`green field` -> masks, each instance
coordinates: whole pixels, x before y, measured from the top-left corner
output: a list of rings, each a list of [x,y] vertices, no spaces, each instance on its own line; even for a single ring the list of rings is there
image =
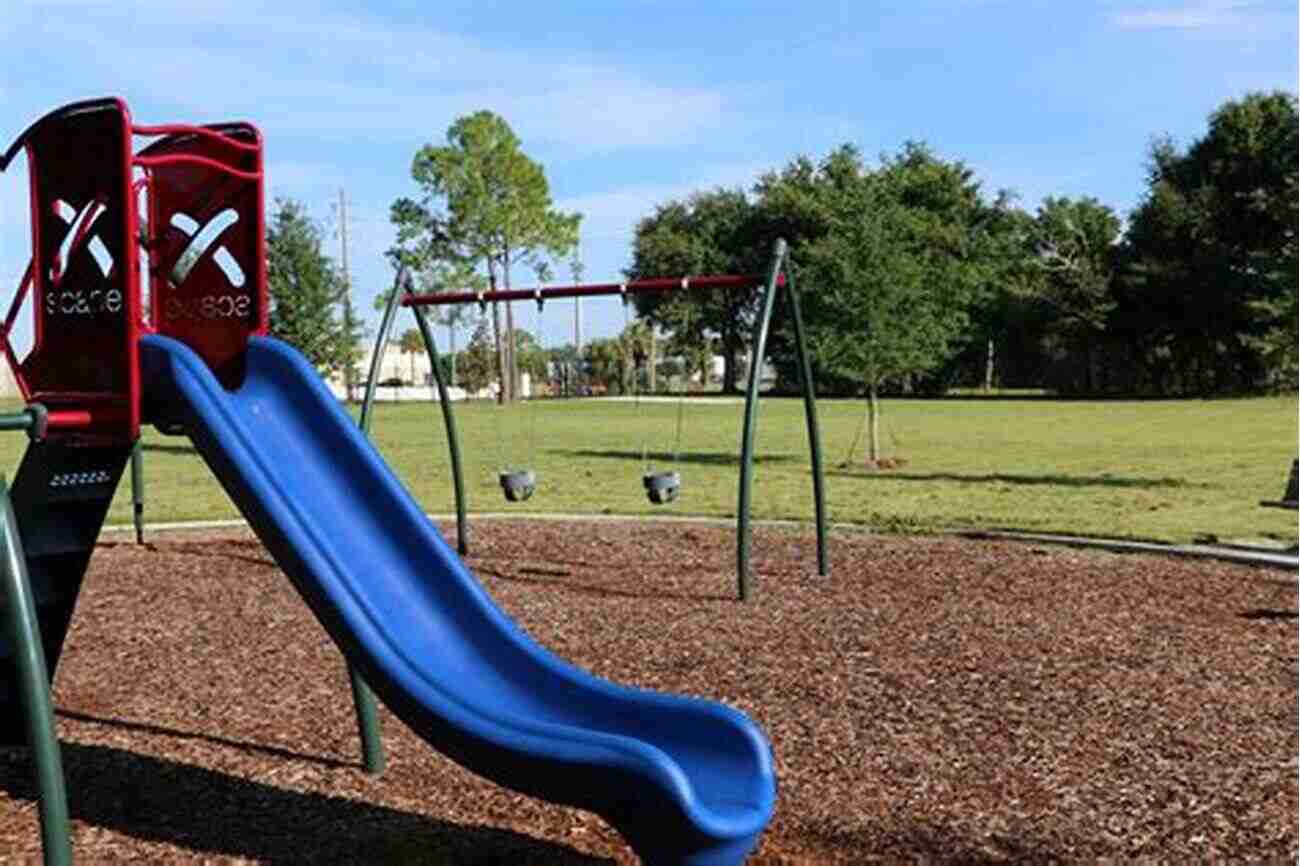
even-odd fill
[[[1211,401],[1073,401],[970,399],[885,401],[886,453],[908,461],[898,470],[874,473],[841,465],[861,418],[862,403],[824,400],[820,404],[831,520],[891,530],[926,531],[957,527],[1011,528],[1170,541],[1203,537],[1296,539],[1296,513],[1258,507],[1257,500],[1278,497],[1297,447],[1297,399],[1292,397]],[[681,464],[683,497],[674,505],[658,508],[646,502],[640,485],[642,436],[652,452],[671,452],[676,407],[673,403],[635,406],[624,401],[546,401],[506,410],[482,403],[457,405],[471,512],[553,512],[733,516],[737,492],[741,401],[721,405],[687,402]],[[796,399],[766,399],[760,408],[753,516],[811,520],[812,500],[802,406]],[[447,514],[454,506],[440,414],[431,404],[379,404],[373,426],[382,452],[428,510]],[[236,517],[236,511],[184,439],[161,436],[151,429],[145,437],[148,520],[163,521]],[[496,484],[499,450],[526,462],[530,429],[535,429],[539,493],[525,504],[506,505]],[[1,438],[2,457],[11,475],[26,440],[20,433]],[[129,522],[129,484],[123,483],[109,520]]]

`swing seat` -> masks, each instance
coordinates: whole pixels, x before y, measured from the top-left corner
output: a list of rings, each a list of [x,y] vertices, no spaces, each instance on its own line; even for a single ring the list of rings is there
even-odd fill
[[[534,472],[529,470],[503,472],[499,474],[499,481],[507,501],[512,502],[518,502],[528,500],[536,490],[536,477]]]
[[[674,471],[667,472],[655,472],[643,474],[643,483],[649,500],[654,504],[664,504],[672,502],[677,498],[680,488],[681,481],[679,472]]]

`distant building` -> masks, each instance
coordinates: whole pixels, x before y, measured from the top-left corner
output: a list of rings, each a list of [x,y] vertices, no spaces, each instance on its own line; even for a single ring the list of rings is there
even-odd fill
[[[397,341],[390,340],[383,354],[378,374],[377,401],[436,401],[438,396],[428,355],[423,348],[416,353],[403,354]],[[363,398],[372,360],[373,343],[358,343],[358,355],[364,359],[357,367],[355,379],[356,391],[355,398],[359,400]],[[471,398],[494,398],[500,385],[494,381],[477,393],[469,394],[462,387],[448,388],[450,398],[455,401]],[[332,392],[342,400],[346,397],[343,376],[341,371],[330,374],[326,381]],[[521,377],[521,389],[524,397],[531,396],[532,389],[529,375],[525,372]]]

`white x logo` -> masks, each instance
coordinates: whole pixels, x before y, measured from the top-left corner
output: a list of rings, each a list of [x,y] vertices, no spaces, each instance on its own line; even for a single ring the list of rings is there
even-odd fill
[[[191,217],[183,213],[174,213],[169,222],[191,240],[177,259],[170,276],[173,285],[179,286],[184,282],[207,250],[216,244],[221,234],[231,225],[238,221],[239,217],[234,209],[227,208],[213,217],[202,227]],[[232,286],[239,288],[244,285],[245,275],[233,256],[225,246],[221,245],[213,252],[213,259]]]
[[[107,208],[101,199],[94,199],[78,210],[68,202],[61,199],[53,203],[54,213],[70,227],[51,266],[50,279],[54,286],[58,285],[67,269],[67,262],[80,246],[84,243],[106,278],[110,275],[113,264],[113,257],[99,236],[89,234],[96,221],[106,212]]]

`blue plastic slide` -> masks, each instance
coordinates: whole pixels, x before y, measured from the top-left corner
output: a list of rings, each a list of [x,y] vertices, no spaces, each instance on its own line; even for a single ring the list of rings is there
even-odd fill
[[[200,358],[181,343],[158,335],[142,339],[146,413],[182,422],[201,454],[336,643],[384,702],[428,743],[474,772],[519,792],[596,812],[612,824],[648,866],[735,866],[753,849],[774,808],[776,782],[768,743],[759,728],[744,715],[721,704],[617,686],[578,669],[536,644],[496,606],[301,355],[281,341],[254,336],[249,342],[244,383],[234,391],[223,387]]]

